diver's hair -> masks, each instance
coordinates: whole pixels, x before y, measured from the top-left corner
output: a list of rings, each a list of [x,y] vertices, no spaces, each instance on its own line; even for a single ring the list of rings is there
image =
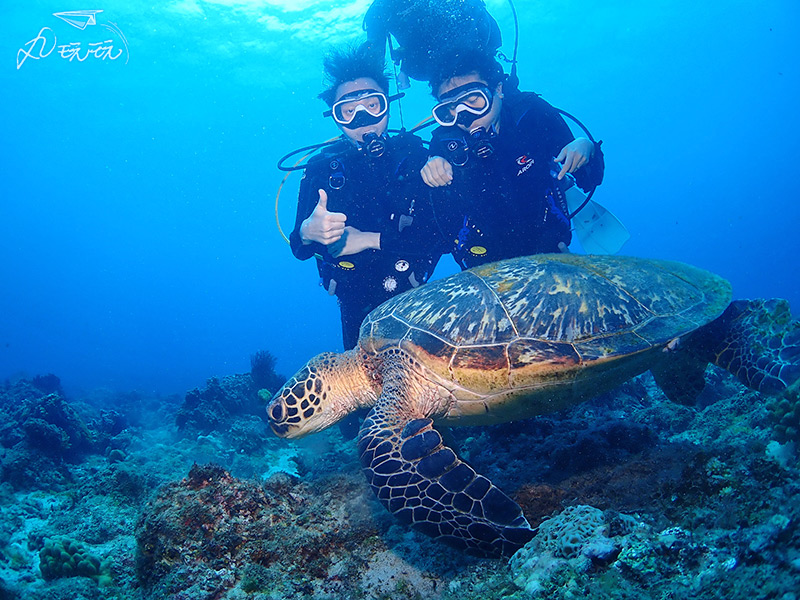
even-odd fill
[[[437,57],[429,83],[432,94],[437,97],[440,86],[451,78],[465,76],[476,72],[492,90],[507,77],[501,65],[492,55],[480,50],[464,49]]]
[[[352,46],[344,48],[332,49],[323,59],[324,81],[327,87],[318,97],[324,101],[328,106],[332,106],[335,101],[336,89],[344,83],[361,78],[371,78],[376,82],[383,92],[389,92],[389,76],[385,69],[385,61],[383,53],[370,44],[363,44],[357,47]]]

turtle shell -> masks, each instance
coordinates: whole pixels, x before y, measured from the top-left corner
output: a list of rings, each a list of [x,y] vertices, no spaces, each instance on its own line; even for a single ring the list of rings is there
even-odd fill
[[[468,390],[483,395],[558,377],[561,372],[591,367],[659,348],[718,317],[732,300],[729,282],[704,270],[680,263],[629,257],[552,254],[517,258],[488,264],[426,284],[387,301],[369,314],[360,330],[360,345],[366,352],[377,353],[400,346],[430,370]]]

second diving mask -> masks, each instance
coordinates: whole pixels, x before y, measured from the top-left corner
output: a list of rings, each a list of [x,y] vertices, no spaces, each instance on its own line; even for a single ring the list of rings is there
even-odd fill
[[[342,127],[349,129],[356,129],[378,123],[384,118],[388,111],[388,107],[390,102],[405,94],[399,94],[387,98],[386,94],[374,89],[363,89],[346,94],[332,105],[331,110],[323,112],[323,116],[332,116],[335,122]]]
[[[453,126],[458,124],[468,128],[473,122],[489,113],[493,102],[493,95],[490,89],[481,82],[472,82],[453,89],[442,95],[439,103],[432,109],[432,115],[436,122],[443,126]]]

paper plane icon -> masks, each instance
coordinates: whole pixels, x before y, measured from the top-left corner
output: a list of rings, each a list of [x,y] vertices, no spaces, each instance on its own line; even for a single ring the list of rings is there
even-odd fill
[[[70,25],[81,30],[85,30],[86,27],[90,25],[96,25],[96,14],[103,12],[102,10],[82,10],[78,11],[72,11],[53,13],[54,16],[64,21]]]

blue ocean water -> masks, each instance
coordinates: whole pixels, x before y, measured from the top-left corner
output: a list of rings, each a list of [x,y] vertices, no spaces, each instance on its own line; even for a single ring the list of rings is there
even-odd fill
[[[6,5],[0,25],[0,304],[0,378],[55,372],[69,391],[97,387],[179,394],[212,376],[248,371],[250,354],[265,348],[278,358],[278,370],[289,374],[318,351],[341,348],[336,304],[318,287],[315,266],[294,260],[275,223],[275,195],[283,175],[274,167],[279,157],[295,147],[331,138],[337,130],[321,116],[321,58],[331,45],[361,40],[360,22],[368,1],[183,0],[158,4],[113,0],[77,5],[60,0]],[[800,278],[797,273],[800,219],[796,179],[800,153],[799,5],[791,0],[708,2],[654,0],[646,3],[518,0],[520,88],[540,92],[548,101],[580,117],[604,144],[607,178],[594,198],[619,215],[633,234],[623,253],[688,261],[731,279],[737,297],[781,296],[800,310]],[[402,104],[403,122],[395,105],[392,126],[410,126],[426,117],[433,101],[418,81]],[[285,231],[292,228],[298,176],[292,177],[283,189],[277,214]],[[513,23],[506,0],[486,2],[503,30],[505,54],[511,54]],[[55,16],[54,12],[89,10],[82,30]],[[447,257],[440,272],[454,270]]]

